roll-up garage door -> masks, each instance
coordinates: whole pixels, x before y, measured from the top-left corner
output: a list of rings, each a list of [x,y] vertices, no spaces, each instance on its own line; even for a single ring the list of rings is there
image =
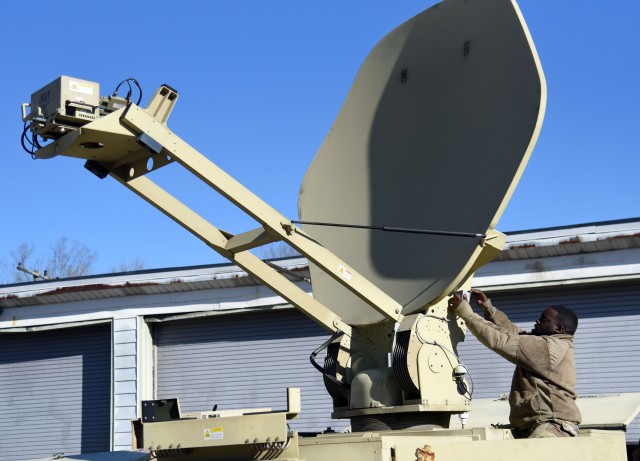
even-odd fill
[[[211,410],[215,404],[220,409],[259,408],[286,409],[286,387],[300,387],[302,395],[302,413],[299,419],[290,421],[291,427],[301,432],[321,431],[330,426],[335,430],[348,426],[348,422],[331,420],[332,402],[325,389],[321,375],[309,362],[309,354],[329,337],[328,332],[294,309],[265,312],[256,312],[156,323],[155,338],[157,349],[157,398],[179,397],[181,411],[196,411]]]
[[[521,328],[530,331],[542,311],[553,304],[561,304],[573,309],[579,317],[579,325],[574,341],[577,372],[577,389],[578,395],[640,392],[640,334],[640,287],[634,284],[605,284],[585,287],[574,286],[559,288],[497,293],[487,293],[492,299],[493,304],[507,314],[511,320]],[[470,369],[474,385],[474,398],[495,398],[502,394],[509,392],[514,366],[483,346],[469,333],[458,349],[462,359]],[[636,444],[640,436],[640,422],[638,417],[628,429],[627,440]],[[472,412],[468,423],[472,424]]]
[[[24,333],[0,333],[0,461],[9,461],[39,458],[48,458],[57,453],[64,453],[68,455],[110,450],[111,338],[111,323],[97,325]]]

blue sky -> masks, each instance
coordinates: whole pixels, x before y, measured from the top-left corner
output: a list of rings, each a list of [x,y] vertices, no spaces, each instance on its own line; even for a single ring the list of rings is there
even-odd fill
[[[84,170],[81,161],[63,158],[33,161],[20,147],[20,105],[34,92],[62,74],[99,82],[102,94],[109,94],[122,79],[134,76],[144,88],[142,106],[159,85],[166,82],[178,90],[180,97],[168,124],[180,136],[287,217],[296,219],[298,187],[306,170],[331,125],[363,59],[378,40],[397,25],[436,3],[432,1],[326,1],[320,2],[282,1],[87,2],[71,1],[3,4],[0,33],[3,56],[0,152],[0,198],[3,220],[0,242],[0,262],[8,263],[10,251],[23,242],[33,242],[42,253],[62,235],[93,247],[100,255],[93,272],[103,272],[138,257],[148,269],[223,262],[219,256],[178,226],[111,179],[101,181]],[[640,122],[639,48],[635,32],[640,21],[640,2],[630,1],[522,0],[519,4],[540,55],[548,86],[547,112],[538,144],[498,228],[504,232],[640,216],[640,183],[634,175],[640,170],[640,144],[637,138]],[[207,191],[178,173],[160,171],[165,180],[178,185],[179,197],[195,197],[189,203],[219,227],[237,233],[256,227]]]

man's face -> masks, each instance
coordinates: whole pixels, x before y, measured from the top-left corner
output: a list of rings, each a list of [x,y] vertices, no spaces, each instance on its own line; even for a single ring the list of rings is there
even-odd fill
[[[543,311],[540,317],[536,322],[532,331],[531,330],[531,334],[536,335],[549,335],[554,334],[558,332],[557,316],[557,312],[552,308],[548,308],[544,311]]]

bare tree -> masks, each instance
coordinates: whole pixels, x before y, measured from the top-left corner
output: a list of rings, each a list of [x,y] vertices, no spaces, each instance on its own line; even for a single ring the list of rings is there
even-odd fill
[[[300,254],[293,248],[284,242],[280,241],[278,242],[272,243],[260,248],[260,252],[259,256],[264,259],[271,259],[289,257],[300,256]]]
[[[68,237],[62,235],[51,248],[46,265],[50,278],[66,278],[87,275],[92,265],[98,258],[97,252],[88,247],[86,244],[76,241],[69,242]]]
[[[135,257],[127,263],[121,262],[117,267],[113,265],[109,271],[113,273],[120,272],[127,272],[143,270],[145,269],[145,265],[144,261],[137,257]]]
[[[23,263],[25,265],[29,265],[34,262],[32,257],[35,253],[35,245],[32,243],[21,243],[15,250],[11,251],[11,255],[14,260],[19,263]]]
[[[39,269],[47,270],[41,266],[43,266],[41,258],[36,259],[34,258],[35,250],[35,244],[26,242],[21,244],[14,250],[10,252],[13,263],[11,266],[11,274],[10,281],[16,283],[24,282],[33,280],[33,276],[25,272],[17,271],[16,267],[20,265],[29,268],[35,272],[39,272]]]
[[[93,250],[85,244],[74,240],[70,242],[67,236],[62,236],[50,248],[49,252],[36,258],[36,247],[34,243],[23,243],[10,253],[13,264],[4,263],[4,273],[2,277],[2,282],[15,283],[34,281],[34,276],[28,273],[16,270],[19,265],[33,272],[37,272],[41,274],[47,273],[48,278],[62,278],[88,275],[93,264],[98,258],[97,252]]]

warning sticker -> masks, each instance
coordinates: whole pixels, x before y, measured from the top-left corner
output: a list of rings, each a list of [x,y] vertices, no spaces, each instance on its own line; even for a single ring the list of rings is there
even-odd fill
[[[85,83],[72,80],[70,80],[69,83],[69,90],[90,95],[93,95],[94,91],[93,85],[92,85]]]
[[[346,279],[350,281],[351,280],[352,276],[351,272],[345,267],[341,264],[340,264],[338,268],[338,272]]]
[[[204,428],[204,440],[216,440],[223,439],[223,428],[221,427],[211,427],[209,428]]]

